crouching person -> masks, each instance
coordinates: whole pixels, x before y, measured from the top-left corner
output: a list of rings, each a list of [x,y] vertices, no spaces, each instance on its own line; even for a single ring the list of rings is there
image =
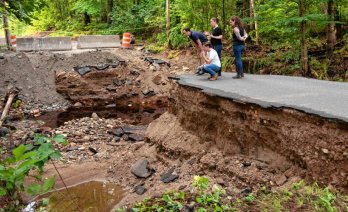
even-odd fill
[[[217,52],[213,49],[212,45],[208,42],[203,45],[204,54],[202,54],[202,58],[204,59],[205,63],[202,67],[204,72],[210,74],[209,80],[213,81],[217,80],[218,76],[218,71],[219,71],[221,67],[221,63]]]

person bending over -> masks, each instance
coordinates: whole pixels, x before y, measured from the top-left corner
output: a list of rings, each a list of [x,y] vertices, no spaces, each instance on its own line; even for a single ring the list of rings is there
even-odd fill
[[[183,33],[184,35],[188,37],[194,42],[196,47],[198,51],[198,55],[200,55],[204,52],[203,47],[203,43],[209,42],[208,41],[207,37],[203,34],[199,32],[191,31],[190,28],[184,28]]]
[[[220,70],[221,66],[221,63],[219,57],[217,53],[212,47],[211,43],[206,43],[203,45],[203,49],[204,53],[202,55],[203,60],[204,58],[205,63],[206,64],[202,65],[203,71],[210,74],[209,80],[214,81],[218,78],[218,73],[216,73]]]

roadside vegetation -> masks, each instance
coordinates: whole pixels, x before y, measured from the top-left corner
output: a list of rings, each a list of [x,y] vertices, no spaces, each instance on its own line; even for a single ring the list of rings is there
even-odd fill
[[[265,187],[255,193],[247,192],[237,193],[233,191],[229,191],[217,185],[209,186],[209,179],[205,177],[195,176],[193,180],[191,192],[173,191],[164,193],[161,197],[153,198],[147,198],[133,206],[132,209],[118,209],[117,212],[128,211],[136,212],[157,211],[181,211],[183,210],[203,212],[210,211],[325,211],[332,212],[348,210],[348,197],[340,194],[332,188],[322,188],[316,184],[309,185],[301,181],[292,184],[290,188],[285,188],[278,190],[271,190]]]
[[[35,136],[32,144],[22,144],[15,148],[9,153],[4,150],[0,150],[0,203],[0,211],[18,211],[22,209],[25,203],[22,200],[22,195],[25,193],[33,196],[48,192],[55,186],[55,178],[53,177],[43,179],[44,166],[52,160],[58,160],[61,156],[60,152],[54,149],[53,143],[59,143],[64,145],[68,144],[63,135],[56,135],[49,138],[40,134],[35,135]]]

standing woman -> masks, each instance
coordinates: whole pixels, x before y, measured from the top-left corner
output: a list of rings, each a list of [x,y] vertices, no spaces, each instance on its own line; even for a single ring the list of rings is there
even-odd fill
[[[235,58],[237,75],[232,78],[237,79],[239,79],[243,77],[244,77],[243,69],[242,56],[243,53],[245,49],[245,40],[246,40],[248,36],[244,28],[240,18],[236,16],[232,16],[230,19],[230,23],[233,28],[233,37],[232,41],[233,45],[233,50]]]
[[[210,36],[210,41],[213,47],[213,48],[217,53],[219,57],[220,61],[221,61],[222,42],[223,37],[222,33],[222,29],[218,26],[219,20],[218,18],[213,17],[210,22],[213,29],[213,30]],[[221,76],[221,68],[218,72],[218,75]]]

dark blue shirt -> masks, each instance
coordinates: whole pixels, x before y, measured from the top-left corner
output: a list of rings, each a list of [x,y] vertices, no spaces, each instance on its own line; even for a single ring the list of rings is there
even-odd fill
[[[200,40],[202,44],[208,42],[208,41],[207,37],[203,34],[198,32],[192,31],[191,30],[191,35],[188,37],[197,44],[197,41]]]

